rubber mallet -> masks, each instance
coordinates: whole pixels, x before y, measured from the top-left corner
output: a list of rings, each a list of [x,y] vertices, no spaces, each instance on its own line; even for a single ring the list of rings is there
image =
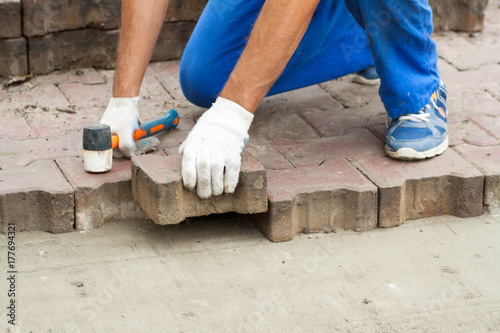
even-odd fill
[[[112,167],[112,149],[118,147],[119,139],[117,135],[111,135],[110,127],[107,125],[99,124],[86,126],[85,125],[83,133],[83,157],[84,167],[87,172],[98,173],[109,171]],[[174,128],[178,125],[179,119],[178,113],[171,108],[163,117],[140,125],[138,129],[133,134],[134,141],[145,138],[164,131]]]

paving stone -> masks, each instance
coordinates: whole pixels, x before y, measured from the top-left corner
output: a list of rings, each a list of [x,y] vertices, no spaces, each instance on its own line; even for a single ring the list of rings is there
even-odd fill
[[[463,31],[479,31],[483,29],[484,12],[489,0],[464,0],[460,1],[450,0],[429,0],[429,4],[433,11],[433,19],[434,31],[448,30]]]
[[[12,170],[0,170],[0,211],[0,225],[4,234],[7,230],[7,224],[14,224],[17,231],[42,230],[56,233],[69,232],[73,230],[74,216],[74,201],[73,190],[53,161],[37,161],[26,167]]]
[[[500,29],[500,9],[498,5],[498,0],[490,0],[489,4],[486,8],[485,13],[485,30],[489,28],[490,27]]]
[[[383,143],[374,135],[366,129],[353,129],[341,136],[304,140],[281,139],[281,138],[272,140],[273,145],[296,167],[317,166],[326,160],[341,157],[346,157],[358,154],[383,154]]]
[[[206,5],[208,0],[177,0],[173,1],[170,1],[165,20],[166,22],[185,21],[197,21]]]
[[[475,165],[485,175],[484,190],[484,206],[487,212],[491,214],[500,214],[500,145],[485,147],[479,147],[472,145],[464,145],[454,147],[454,150],[461,154],[464,158]]]
[[[305,109],[312,110],[318,110],[334,112],[343,107],[316,84],[309,87],[275,95],[264,99],[256,111],[249,133],[250,137],[267,138],[265,139],[276,138],[305,139],[319,137],[315,130],[299,115],[301,111]]]
[[[476,69],[487,64],[492,64],[500,62],[500,56],[498,50],[498,44],[500,41],[500,37],[491,34],[486,38],[471,38],[466,34],[442,34],[434,37],[437,43],[437,47],[439,55],[451,63],[457,68],[462,71]],[[481,37],[481,34],[476,35]]]
[[[78,83],[64,83],[59,85],[60,90],[61,90],[65,97],[69,100],[72,105],[79,107],[105,107],[108,105],[109,101],[112,96],[112,83],[110,82],[105,84],[90,85],[86,85]]]
[[[195,124],[194,120],[187,118],[180,118],[177,128],[158,134],[157,136],[160,141],[160,146],[159,144],[158,149],[163,150],[169,155],[178,155],[178,150],[181,144],[187,137],[189,133]]]
[[[310,86],[282,93],[265,98],[257,110],[257,112],[262,109],[270,112],[274,112],[286,110],[292,111],[299,113],[305,109],[309,109],[321,111],[327,111],[336,112],[344,107],[326,91],[318,85]]]
[[[115,30],[83,29],[79,30],[56,32],[40,37],[29,37],[30,53],[29,65],[31,74],[44,74],[59,69],[66,69],[84,67],[91,67],[110,68],[114,67],[116,58],[116,53],[119,31]]]
[[[449,103],[460,101],[464,95],[477,95],[485,92],[486,91],[500,99],[500,82],[497,77],[500,77],[500,64],[487,64],[482,66],[478,69],[460,71],[444,61],[440,61],[439,64],[440,73],[445,83],[449,93]],[[456,97],[460,95],[460,99]]]
[[[483,199],[483,185],[484,177],[480,172],[451,149],[440,156],[428,160],[408,162],[394,160],[386,156],[376,156],[358,155],[351,158],[353,162],[379,189],[378,223],[380,227],[393,227],[401,224],[408,220],[433,216],[450,215],[461,217],[481,216]]]
[[[472,120],[477,118],[477,117],[482,115],[474,115],[470,117],[466,117],[458,115],[450,117],[448,121],[449,137],[450,147],[464,143],[469,143],[474,145],[481,146],[500,144],[500,138],[496,138],[480,127]]]
[[[24,75],[28,73],[27,47],[27,43],[25,37],[18,37],[20,38],[4,39],[0,39],[0,76],[9,76]]]
[[[186,100],[182,92],[179,81],[179,75],[180,61],[169,61],[167,62],[158,62],[150,64],[146,72],[147,73],[152,73],[156,77],[171,96],[175,99]]]
[[[32,138],[36,136],[32,128],[28,124],[25,119],[21,118],[17,118],[13,119],[3,119],[0,123],[0,137],[15,138],[17,139]]]
[[[285,110],[283,111],[270,112],[264,108],[262,108],[255,113],[253,121],[248,133],[250,137],[256,137],[269,139],[276,138],[304,139],[319,138],[319,135],[300,117],[292,111]]]
[[[469,118],[487,132],[489,134],[497,139],[500,139],[500,117],[499,108],[494,112],[487,114],[479,114]]]
[[[293,168],[292,164],[276,149],[269,140],[262,138],[257,137],[255,138],[251,138],[245,147],[245,151],[251,155],[261,163],[266,169],[278,170],[289,169]]]
[[[30,125],[34,130],[37,136],[41,138],[53,137],[57,137],[62,135],[69,131],[72,131],[80,129],[87,125],[99,123],[101,117],[105,110],[104,106],[99,107],[72,107],[64,109],[60,108],[53,110],[43,111],[38,108],[26,112],[27,119]]]
[[[0,38],[13,38],[20,37],[22,32],[21,29],[22,22],[21,17],[21,0],[4,0],[0,2]]]
[[[86,28],[92,28],[106,30],[119,28],[121,7],[121,1],[115,0],[76,1],[68,0],[23,0],[24,28],[25,35],[30,36],[41,36],[53,32]],[[180,21],[196,21],[199,17],[208,0],[184,0],[182,1],[170,1],[165,22]],[[19,17],[20,15],[20,5],[19,7]]]
[[[69,83],[99,84],[105,83],[103,77],[93,68],[80,68],[82,69],[66,70],[56,71],[46,75],[36,75],[30,79],[27,80],[23,83],[14,85],[7,88],[7,92],[16,92],[30,90],[39,85],[43,85]]]
[[[34,76],[29,82],[35,85],[44,84],[54,84],[71,83],[94,84],[101,84],[105,83],[103,78],[95,68],[77,68],[79,69],[67,70],[63,70],[55,71],[47,75],[42,75]]]
[[[44,111],[62,109],[68,109],[71,105],[56,85],[48,85],[40,85],[35,87],[30,90],[8,93],[4,92],[4,96],[0,98],[2,99],[2,103],[0,103],[0,112],[19,110],[23,112],[30,112],[30,110],[37,108]]]
[[[324,137],[335,136],[339,136],[344,134],[353,128],[365,127],[385,122],[387,118],[387,114],[384,108],[379,109],[369,106],[370,107],[356,108],[343,108],[334,112],[328,111],[323,111],[311,109],[304,109],[301,113],[305,120]]]
[[[353,78],[353,75],[348,75],[341,78],[323,83],[319,85],[324,89],[339,102],[345,107],[350,108],[362,108],[368,105],[379,110],[385,110],[378,93],[379,87],[378,85],[371,86],[369,85],[362,85],[352,82]]]
[[[117,28],[120,21],[120,10],[121,2],[113,0],[75,1],[69,0],[23,0],[23,12],[24,34],[27,36],[42,36],[52,32],[80,29],[83,28],[94,28],[107,30]]]
[[[71,103],[72,104],[78,107],[105,107],[107,106],[112,95],[112,90],[113,76],[109,74],[115,71],[107,71],[106,80],[106,84],[92,84],[92,85],[77,83],[64,83],[59,85],[60,89]],[[154,101],[156,105],[161,105],[158,101],[164,102],[170,98],[165,90],[153,75],[146,75],[141,86],[140,95],[142,98],[140,104],[141,111],[144,109],[142,104],[151,105],[150,101]]]
[[[131,163],[129,159],[114,159],[111,170],[105,173],[96,174],[85,172],[82,158],[78,157],[66,157],[68,158],[57,159],[57,163],[74,190],[75,202],[75,229],[80,230],[86,230],[99,227],[106,222],[123,220],[128,219],[139,219],[146,218],[145,214],[132,197],[131,186]]]
[[[7,138],[0,138],[0,169],[16,169],[27,165],[38,160],[52,160],[58,158],[72,156],[82,156],[82,130],[77,130],[66,133],[65,135],[54,138],[45,138],[23,139],[23,140]]]
[[[132,158],[132,191],[134,198],[153,221],[158,224],[178,224],[188,217],[201,216],[218,213],[233,212],[244,214],[253,214],[267,211],[267,184],[264,168],[254,159],[248,155],[243,155],[239,185],[233,194],[225,194],[207,199],[200,199],[195,192],[185,189],[182,184],[181,169],[182,155],[164,157],[149,154]]]
[[[170,22],[164,23],[151,59],[153,61],[180,59],[186,45],[196,24],[195,22],[190,22],[185,21],[181,22]]]
[[[267,170],[268,184],[269,210],[265,213],[251,216],[251,219],[267,238],[273,241],[283,241],[290,240],[300,232],[333,232],[340,229],[349,229],[357,231],[366,231],[377,227],[377,188],[343,158],[326,161],[322,166],[287,170]]]
[[[454,92],[450,92],[450,97],[448,101],[448,105],[450,116],[451,117],[455,114],[463,115],[466,116],[474,114],[479,112],[485,114],[497,114],[500,107],[500,100],[494,97],[489,93],[489,92],[484,91],[480,92],[468,92],[457,94],[452,93]],[[458,94],[459,96],[457,99]]]

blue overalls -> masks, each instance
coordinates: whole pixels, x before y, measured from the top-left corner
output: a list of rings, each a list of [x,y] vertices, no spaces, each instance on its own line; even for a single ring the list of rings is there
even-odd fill
[[[437,64],[437,54],[435,42],[429,37],[432,32],[432,12],[427,0],[322,0],[319,5],[301,42],[285,69],[268,94],[271,95],[334,79],[374,65],[381,79],[380,96],[390,117],[395,119],[405,113],[416,113],[427,104],[440,82]],[[180,81],[184,96],[193,103],[203,107],[210,107],[222,89],[246,44],[249,34],[265,0],[210,0],[197,24],[181,59]]]

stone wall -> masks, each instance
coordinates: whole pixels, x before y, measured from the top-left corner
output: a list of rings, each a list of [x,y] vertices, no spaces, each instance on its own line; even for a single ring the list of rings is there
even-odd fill
[[[31,74],[45,74],[54,70],[81,67],[113,68],[115,64],[116,50],[119,33],[120,10],[121,0],[0,0],[0,76]],[[208,0],[171,0],[166,20],[160,35],[159,41],[153,55],[153,61],[176,59],[180,57],[198,18]],[[478,31],[482,29],[484,8],[489,0],[430,0],[434,13],[435,30]]]

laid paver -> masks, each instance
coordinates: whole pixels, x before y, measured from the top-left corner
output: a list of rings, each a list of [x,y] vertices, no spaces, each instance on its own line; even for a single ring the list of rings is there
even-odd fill
[[[186,100],[182,92],[179,82],[179,73],[180,61],[174,61],[152,63],[148,68],[147,73],[152,73],[160,81],[163,86],[174,99]]]
[[[86,172],[83,166],[83,160],[79,157],[68,157],[55,160],[66,178],[71,185],[74,191],[75,203],[75,229],[80,230],[86,230],[99,227],[103,224],[107,222],[130,219],[140,219],[147,218],[145,214],[136,202],[132,199],[131,184],[131,162],[127,159],[114,159],[111,170],[104,173],[95,174]]]
[[[304,140],[315,138],[319,138],[318,134],[300,117],[296,113],[287,111],[275,112],[269,112],[263,107],[256,112],[252,125],[248,133],[250,137],[256,137],[269,139],[276,138],[305,139]]]
[[[324,137],[335,136],[339,136],[344,134],[353,128],[360,128],[385,122],[387,118],[387,114],[384,108],[377,109],[370,105],[369,107],[357,108],[358,107],[338,109],[333,112],[329,111],[323,111],[305,108],[301,113],[305,120],[310,124]]]
[[[37,75],[35,76],[27,82],[34,85],[49,84],[75,83],[90,84],[104,84],[105,80],[95,68],[80,68],[78,69],[69,70],[63,71],[56,71],[46,75]],[[16,89],[18,87],[13,87],[8,90]]]
[[[246,145],[244,150],[247,152],[259,161],[266,169],[279,170],[288,169],[292,169],[293,165],[276,149],[268,139],[260,138],[254,138],[252,137]]]
[[[22,118],[16,118],[12,119],[2,119],[0,122],[0,137],[17,138],[17,139],[32,138],[36,136],[32,128],[28,124],[26,120]]]
[[[75,130],[67,133],[61,136],[53,138],[43,138],[25,139],[21,140],[8,138],[0,138],[0,169],[16,169],[27,165],[38,160],[51,160],[62,157],[75,156],[82,156],[82,130]]]
[[[0,105],[0,112],[7,112],[15,110],[24,110],[28,108],[33,108],[38,107],[44,110],[53,110],[57,108],[66,109],[68,108],[70,104],[60,90],[55,85],[50,84],[46,85],[40,85],[28,90],[9,93],[3,93],[5,94]]]
[[[437,47],[439,55],[451,63],[457,68],[462,71],[476,69],[484,65],[489,64],[498,63],[498,47],[497,45],[500,39],[497,34],[482,34],[482,38],[469,37],[469,34],[465,33],[454,34],[446,33],[434,37],[437,43]]]
[[[177,128],[158,134],[157,136],[160,141],[160,146],[159,144],[158,149],[164,150],[168,155],[178,155],[178,151],[179,147],[186,138],[195,124],[194,120],[187,118],[180,118]]]
[[[61,90],[65,97],[69,100],[71,104],[76,105],[80,107],[87,107],[106,106],[108,103],[112,95],[112,84],[113,83],[109,82],[105,84],[92,85],[88,85],[77,83],[64,83],[59,85],[60,90]]]
[[[377,188],[365,177],[344,159],[338,158],[326,162],[319,167],[313,167],[288,170],[267,170],[269,206],[269,210],[265,213],[251,216],[250,218],[266,237],[273,241],[286,241],[303,232],[333,232],[339,229],[348,229],[358,231],[366,231],[377,227]]]
[[[347,75],[347,76],[337,79],[322,83],[319,85],[345,107],[350,108],[363,108],[370,104],[373,108],[385,110],[378,94],[379,85],[372,86],[368,85],[360,85],[352,82],[353,78],[353,75]]]
[[[28,166],[11,170],[0,170],[0,224],[3,234],[7,231],[7,224],[14,224],[16,231],[41,230],[57,233],[68,232],[72,231],[74,220],[74,197],[72,188],[53,161],[36,161]]]
[[[195,191],[190,191],[183,187],[181,172],[182,156],[161,156],[149,154],[132,158],[132,190],[133,196],[140,206],[153,221],[158,224],[178,224],[188,217],[209,215],[218,213],[235,212],[243,214],[253,214],[267,211],[267,186],[265,170],[254,158],[247,154],[243,154],[239,183],[234,193],[230,194],[225,194],[207,199],[200,199]]]
[[[97,106],[95,107],[75,107],[71,106],[66,108],[57,108],[52,110],[44,111],[39,108],[25,110],[25,117],[35,132],[38,137],[43,138],[51,137],[55,138],[63,135],[69,131],[81,130],[84,126],[98,123],[104,112],[105,108]]]
[[[449,92],[449,98],[448,102],[457,101],[461,100],[463,94],[474,95],[486,91],[495,96],[500,97],[496,92],[500,92],[500,83],[498,79],[500,75],[500,64],[495,63],[484,65],[477,69],[462,71],[460,71],[445,61],[441,59],[438,64],[441,76]],[[460,96],[460,98],[455,97]]]
[[[461,217],[479,216],[482,212],[483,202],[483,174],[461,157],[454,151],[450,149],[439,157],[427,160],[410,162],[394,160],[386,156],[377,156],[359,155],[351,157],[353,164],[379,188],[378,223],[380,227],[392,227],[402,224],[407,220],[433,216],[450,215]]]
[[[345,135],[332,137],[304,140],[281,139],[281,138],[272,140],[273,145],[296,167],[317,166],[326,160],[338,157],[345,157],[363,153],[364,154],[383,154],[383,143],[374,135],[369,130],[361,128],[355,128],[346,133]]]
[[[469,119],[474,122],[486,131],[492,136],[500,140],[500,104],[498,109],[493,113],[475,115]]]
[[[450,115],[448,120],[449,140],[450,147],[464,143],[468,143],[479,146],[493,145],[500,144],[500,138],[496,137],[490,132],[477,125],[474,120],[483,115],[474,114],[469,117],[465,117],[460,115]]]
[[[472,163],[485,175],[484,190],[484,206],[487,211],[492,214],[500,214],[500,145],[485,147],[476,147],[478,146],[464,144],[454,147],[453,149],[463,156],[467,160]]]

